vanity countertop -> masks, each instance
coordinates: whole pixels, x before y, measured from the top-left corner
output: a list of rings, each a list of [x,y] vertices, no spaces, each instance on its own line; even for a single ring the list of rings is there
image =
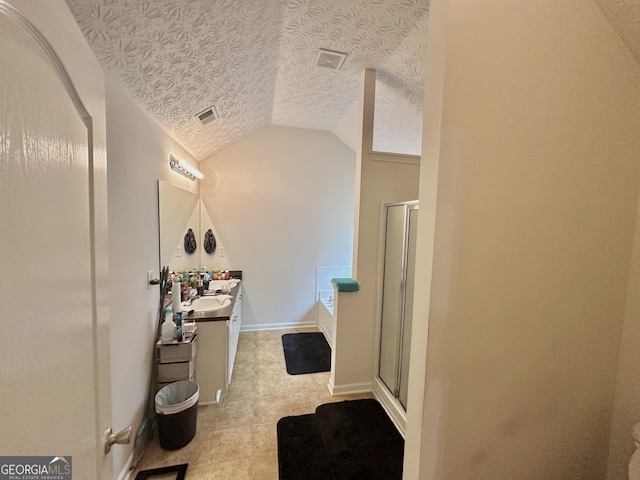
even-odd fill
[[[195,312],[189,315],[187,312],[188,307],[184,307],[185,311],[183,312],[185,321],[194,321],[197,323],[201,322],[222,321],[229,320],[237,299],[240,289],[241,282],[231,288],[231,290],[228,295],[232,296],[229,306],[214,311],[206,312]]]

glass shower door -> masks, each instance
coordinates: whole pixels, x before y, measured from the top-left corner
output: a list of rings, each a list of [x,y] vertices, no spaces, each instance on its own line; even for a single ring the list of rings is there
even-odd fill
[[[411,341],[411,336],[413,309],[415,269],[415,262],[417,231],[418,208],[409,208],[408,233],[408,238],[406,262],[406,278],[405,287],[402,341],[402,348],[400,372],[399,400],[406,411],[407,405],[409,364]]]
[[[391,204],[386,206],[385,223],[385,237],[383,267],[383,276],[380,337],[380,350],[378,376],[392,395],[406,411],[407,405],[409,363],[412,321],[416,239],[417,235],[417,220],[418,206],[416,201],[399,204]]]
[[[398,371],[400,359],[399,354],[401,342],[400,343],[404,275],[404,235],[406,219],[406,206],[401,204],[396,206],[388,206],[386,210],[386,228],[385,239],[381,331],[379,369],[379,377],[393,394],[397,396],[398,384],[397,386]]]

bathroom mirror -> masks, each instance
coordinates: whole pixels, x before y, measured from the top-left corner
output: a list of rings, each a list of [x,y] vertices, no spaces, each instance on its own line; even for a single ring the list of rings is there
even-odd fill
[[[200,206],[199,195],[163,181],[159,180],[158,185],[160,262],[160,266],[169,266],[170,270],[199,268],[203,240],[200,233]],[[196,242],[195,250],[191,253],[185,252],[185,237],[191,228]]]

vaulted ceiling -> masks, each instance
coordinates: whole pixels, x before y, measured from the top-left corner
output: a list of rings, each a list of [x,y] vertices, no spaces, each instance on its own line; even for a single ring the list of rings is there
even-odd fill
[[[357,101],[359,75],[364,68],[377,70],[376,108],[374,150],[419,154],[421,140],[424,67],[429,0],[66,0],[79,25],[107,74],[125,86],[134,99],[199,160],[206,158],[245,136],[267,125],[282,125],[331,131],[355,151],[357,138]],[[636,0],[594,0],[640,65],[640,2]],[[316,66],[317,53],[322,48],[346,53],[347,57],[340,69],[334,70]],[[219,118],[203,126],[195,116],[214,105]]]
[[[124,85],[135,100],[200,161],[266,125],[281,125],[330,131],[356,150],[358,81],[363,68],[377,70],[376,112],[374,149],[382,151],[419,154],[421,141],[424,63],[429,0],[67,0],[68,5],[107,75]],[[320,48],[347,53],[347,57],[338,71],[316,66],[316,59]],[[203,126],[195,115],[214,105],[219,118]]]

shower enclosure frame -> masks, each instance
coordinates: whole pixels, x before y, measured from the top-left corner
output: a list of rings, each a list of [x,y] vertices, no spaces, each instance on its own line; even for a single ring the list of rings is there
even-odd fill
[[[411,230],[417,228],[417,217],[411,218],[411,211],[419,211],[419,202],[415,200],[402,202],[386,202],[382,204],[380,216],[381,220],[380,225],[378,288],[377,302],[376,347],[374,378],[374,394],[383,406],[404,437],[406,422],[406,391],[405,393],[404,406],[399,397],[403,386],[406,390],[408,369],[408,350],[410,343],[410,332],[408,338],[404,339],[406,326],[405,317],[408,307],[412,310],[412,305],[407,305],[407,280],[410,272],[408,263],[411,247],[415,255],[415,235],[413,246],[410,245],[410,236],[416,232]],[[392,219],[396,221],[403,220],[404,237],[402,238],[401,265],[391,264],[393,270],[388,281],[394,282],[398,280],[398,268],[400,272],[400,284],[391,286],[398,289],[392,292],[391,297],[386,299],[390,302],[397,301],[398,331],[393,330],[396,325],[391,324],[392,334],[397,334],[397,339],[393,338],[385,343],[387,348],[395,346],[395,360],[393,365],[385,365],[386,374],[381,373],[381,358],[383,358],[383,341],[385,305],[385,281],[386,277],[388,240],[387,231],[389,224],[389,207],[403,207],[403,217]],[[390,243],[399,243],[397,236]],[[394,378],[389,381],[389,371]],[[413,304],[412,291],[409,300]],[[392,305],[391,312],[393,313],[396,306]],[[387,354],[383,361],[389,362]],[[395,259],[400,252],[395,251]]]

